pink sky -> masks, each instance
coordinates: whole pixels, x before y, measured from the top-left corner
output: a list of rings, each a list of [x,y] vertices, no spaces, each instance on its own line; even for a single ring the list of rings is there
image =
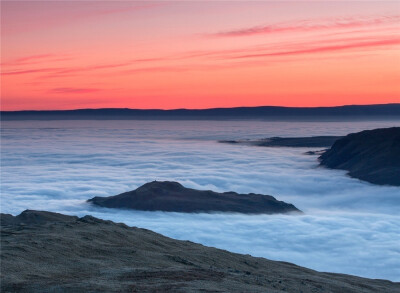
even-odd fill
[[[327,106],[349,104],[400,103],[400,2],[372,2],[316,1],[308,2],[266,1],[262,2],[236,1],[209,1],[205,2],[175,1],[152,2],[148,1],[1,1],[1,36],[2,110],[99,108],[108,107],[151,108],[201,108],[270,105],[297,106]]]

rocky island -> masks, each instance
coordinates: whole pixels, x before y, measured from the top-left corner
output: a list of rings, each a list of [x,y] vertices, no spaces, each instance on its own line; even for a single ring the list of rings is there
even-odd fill
[[[400,291],[400,283],[383,280],[376,280],[341,274],[323,273],[284,262],[273,261],[248,255],[243,255],[205,246],[188,241],[175,240],[147,230],[128,226],[87,216],[81,218],[54,213],[28,210],[16,216],[1,214],[1,292],[194,292],[325,292],[338,292],[392,293]]]
[[[191,213],[198,212],[233,212],[249,214],[266,214],[298,212],[302,212],[293,205],[277,200],[272,196],[252,193],[248,194],[239,194],[235,192],[228,192],[220,193],[208,190],[197,190],[184,187],[179,182],[165,181],[155,181],[144,184],[135,190],[108,197],[95,197],[87,201],[100,207],[156,211],[179,212]]]
[[[325,152],[319,157],[321,165],[333,169],[341,169],[349,171],[349,176],[376,184],[385,185],[391,185],[400,186],[400,127],[369,130],[350,134],[336,141],[330,149]]]

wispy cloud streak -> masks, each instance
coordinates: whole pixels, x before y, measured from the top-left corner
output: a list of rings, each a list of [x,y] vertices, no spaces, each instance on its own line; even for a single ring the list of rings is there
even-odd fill
[[[90,88],[72,88],[67,87],[63,88],[56,88],[52,89],[49,91],[50,93],[63,94],[82,94],[95,92],[100,91],[100,89]]]
[[[3,72],[0,74],[5,76],[9,75],[14,75],[31,74],[38,73],[53,72],[59,70],[59,68],[37,68],[37,69],[19,70],[13,71]]]
[[[136,64],[142,64],[144,63],[161,61],[166,60],[163,58],[144,58],[140,59],[135,59],[117,63],[102,64],[76,67],[64,67],[42,68],[36,68],[15,70],[3,72],[0,74],[5,76],[10,75],[21,75],[26,74],[45,73],[49,73],[48,77],[64,77],[64,76],[88,72],[104,70],[118,68],[130,66]],[[34,57],[25,57],[19,59],[23,60],[28,60],[35,59]],[[50,54],[45,55],[41,55],[36,58],[37,59],[43,58],[46,56],[53,56]],[[20,64],[21,66],[27,64]]]
[[[10,64],[20,64],[31,63],[29,62],[40,60],[47,59],[50,57],[54,57],[54,54],[38,54],[40,55],[35,55],[27,56],[15,59],[12,63],[11,61]],[[6,64],[8,64],[7,62]]]
[[[326,21],[304,20],[293,23],[279,24],[262,26],[258,26],[216,33],[210,35],[216,37],[239,37],[256,35],[278,33],[303,32],[327,30],[333,30],[350,29],[375,26],[387,24],[399,24],[400,20],[400,15],[386,15],[387,16],[357,18],[355,17],[349,18],[337,18],[332,20]]]
[[[318,53],[326,53],[338,51],[357,49],[364,48],[370,48],[374,47],[383,46],[400,45],[400,38],[393,38],[395,39],[377,40],[373,41],[357,42],[347,43],[335,45],[323,46],[314,47],[295,50],[272,52],[261,53],[253,54],[248,54],[242,55],[232,56],[228,57],[232,59],[243,58],[252,58],[280,56],[296,55]]]

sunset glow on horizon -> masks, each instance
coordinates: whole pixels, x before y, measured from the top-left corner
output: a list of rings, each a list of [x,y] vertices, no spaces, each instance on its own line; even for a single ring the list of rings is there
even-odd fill
[[[345,105],[352,104],[400,103],[400,4],[396,1],[363,2],[315,1],[309,2],[265,1],[261,2],[227,1],[194,2],[187,1],[1,1],[1,51],[1,110],[42,110],[92,108],[191,109],[266,105],[304,107]]]

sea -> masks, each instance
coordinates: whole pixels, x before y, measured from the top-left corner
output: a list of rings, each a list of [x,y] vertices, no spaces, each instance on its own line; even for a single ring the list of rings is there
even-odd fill
[[[197,120],[70,120],[66,121],[2,121],[1,126],[1,212],[16,215],[26,209],[44,210],[79,216],[89,215],[148,229],[176,239],[187,240],[238,253],[293,263],[319,271],[358,275],[364,277],[400,281],[400,187],[375,185],[349,177],[345,171],[327,169],[319,166],[317,155],[305,155],[305,152],[322,148],[261,147],[219,143],[218,140],[257,139],[277,136],[288,137],[327,135],[342,135],[367,129],[400,126],[400,120],[325,121]],[[91,205],[85,201],[95,196],[109,196],[132,190],[152,180],[177,181],[187,187],[206,190],[267,194],[293,204],[303,211],[304,215],[250,215],[230,213],[187,213],[133,211],[102,208]]]

